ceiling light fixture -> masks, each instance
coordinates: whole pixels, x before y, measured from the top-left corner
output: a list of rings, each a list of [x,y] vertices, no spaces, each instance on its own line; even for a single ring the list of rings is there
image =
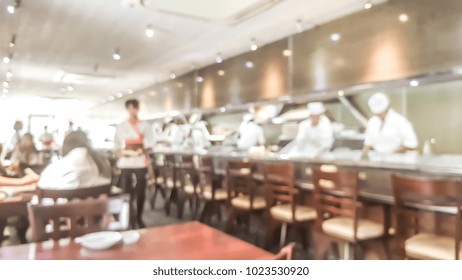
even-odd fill
[[[245,66],[250,69],[250,68],[254,68],[254,63],[251,61],[246,61]]]
[[[14,34],[13,33],[12,38],[9,44],[9,47],[12,48],[15,46],[16,39],[16,35]]]
[[[16,11],[20,6],[21,2],[20,0],[16,0],[14,5],[8,5],[6,8],[9,14],[14,14]]]
[[[226,108],[224,107],[220,107],[219,111],[220,109],[220,113],[221,111],[222,113],[226,112]]]
[[[258,48],[258,46],[255,39],[251,39],[250,46],[251,51],[256,51]]]
[[[112,58],[115,60],[119,60],[121,59],[120,50],[119,48],[116,48],[114,53],[112,54]]]
[[[150,38],[154,37],[155,33],[155,32],[152,26],[150,25],[148,25],[145,31],[146,36],[149,38]]]
[[[113,101],[115,99],[114,96],[108,96],[107,100],[109,101]]]
[[[9,83],[6,81],[3,82],[3,87],[6,88],[10,87],[9,86]]]
[[[196,78],[196,82],[201,83],[203,82],[203,77],[201,76],[197,76]]]
[[[74,89],[75,88],[71,85],[70,85],[66,87],[66,89],[68,92],[72,92]]]
[[[124,96],[122,92],[118,92],[117,94],[116,92],[116,97],[118,98],[122,98]]]
[[[3,63],[6,64],[10,63],[11,59],[10,57],[6,56],[4,57],[3,58]]]
[[[134,90],[132,89],[128,89],[127,93],[130,95],[134,93]]]
[[[341,35],[338,33],[333,33],[332,35],[331,33],[330,39],[333,41],[339,41],[341,39]]]
[[[223,69],[219,69],[221,70],[218,70],[217,74],[220,76],[224,76],[225,75],[225,71]]]
[[[217,53],[216,58],[216,63],[218,63],[218,64],[223,62],[223,59],[220,53]]]
[[[415,87],[419,86],[420,85],[419,81],[415,80],[413,80],[410,82],[410,86]]]
[[[11,79],[13,76],[13,74],[11,70],[8,70],[6,73],[6,77],[7,79]]]
[[[170,74],[170,79],[172,79],[172,80],[176,78],[176,74],[172,71]]]
[[[339,97],[343,97],[345,94],[345,92],[341,90],[337,92],[337,94]]]
[[[283,55],[287,57],[291,56],[292,55],[292,51],[290,49],[286,49],[283,51]]]
[[[409,16],[408,15],[403,13],[403,15],[402,13],[399,17],[399,20],[402,22],[407,22],[409,20]]]
[[[295,24],[296,30],[300,33],[304,31],[303,23],[301,19],[298,19]]]
[[[3,92],[2,90],[3,94],[6,94],[10,91],[8,89],[4,88],[3,87]]]
[[[371,9],[373,5],[370,0],[367,0],[364,6],[365,9]]]

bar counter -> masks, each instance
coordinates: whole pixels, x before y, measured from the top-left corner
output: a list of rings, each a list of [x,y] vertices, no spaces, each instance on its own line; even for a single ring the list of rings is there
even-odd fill
[[[417,153],[381,155],[372,152],[367,159],[361,157],[361,150],[337,150],[327,153],[315,158],[311,158],[274,153],[254,154],[234,150],[230,147],[221,147],[221,149],[213,149],[208,151],[187,149],[178,150],[172,149],[156,149],[153,155],[162,155],[166,154],[210,156],[216,159],[216,173],[225,175],[226,161],[239,160],[250,160],[256,163],[257,169],[254,175],[254,179],[262,181],[261,163],[278,161],[279,162],[293,162],[296,168],[296,180],[298,188],[308,191],[313,191],[311,180],[311,171],[310,167],[318,165],[327,164],[355,170],[360,172],[360,197],[365,200],[378,203],[391,205],[394,201],[391,187],[390,174],[396,173],[435,178],[450,178],[459,179],[462,175],[462,155],[418,155]],[[452,213],[453,209],[442,208],[438,211]]]

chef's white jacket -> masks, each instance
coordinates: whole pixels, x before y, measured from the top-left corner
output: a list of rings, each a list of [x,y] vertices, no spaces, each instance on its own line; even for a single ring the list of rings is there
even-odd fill
[[[392,109],[389,109],[384,120],[377,116],[372,116],[368,122],[365,134],[365,140],[364,145],[372,147],[376,152],[389,154],[397,151],[402,146],[411,149],[416,149],[418,146],[418,140],[413,127],[409,120]]]
[[[299,124],[298,129],[297,136],[293,142],[293,146],[288,154],[299,156],[314,157],[318,155],[323,152],[329,151],[331,149],[334,142],[333,127],[331,121],[326,116],[322,115],[320,118],[319,123],[315,126],[312,125],[312,120],[310,119],[303,121]]]
[[[49,189],[72,189],[101,186],[110,184],[111,179],[100,175],[96,164],[88,152],[86,148],[75,148],[60,160],[49,165],[42,171],[38,184],[38,188]]]
[[[249,122],[244,122],[240,125],[239,130],[239,137],[237,141],[237,146],[239,149],[246,150],[259,145],[264,145],[266,141],[265,138],[264,132],[261,126],[259,126],[254,120]]]

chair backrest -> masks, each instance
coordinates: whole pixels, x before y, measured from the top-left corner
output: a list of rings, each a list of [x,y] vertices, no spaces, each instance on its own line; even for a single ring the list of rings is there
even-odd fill
[[[327,165],[320,165],[322,166],[312,168],[312,178],[315,189],[314,194],[314,199],[317,212],[317,225],[319,229],[324,220],[337,216],[350,218],[354,219],[354,239],[356,240],[357,225],[358,219],[361,215],[362,203],[358,201],[358,172],[349,170],[345,170],[339,169],[335,166]]]
[[[183,187],[189,183],[189,182],[196,188],[197,185],[199,180],[198,177],[197,168],[195,164],[195,156],[191,155],[180,155],[177,159],[177,170],[180,182],[181,182],[181,186]]]
[[[294,170],[293,164],[289,163],[265,163],[263,167],[264,173],[264,185],[266,198],[267,212],[273,206],[277,204],[290,204],[291,206],[292,215],[293,219],[297,216],[295,214],[296,206],[296,202],[295,197],[297,193],[298,195],[298,190],[295,185]]]
[[[198,173],[199,177],[199,183],[200,193],[203,195],[205,188],[211,187],[212,196],[212,200],[214,200],[216,190],[219,188],[222,188],[221,179],[215,172],[214,158],[210,156],[201,156],[199,159]]]
[[[228,161],[226,172],[227,176],[226,178],[227,180],[228,193],[230,198],[236,197],[242,195],[248,195],[250,198],[251,209],[253,203],[253,199],[255,195],[255,182],[252,176],[253,166],[252,162],[248,161]]]
[[[62,198],[70,200],[75,199],[85,199],[90,197],[95,198],[99,197],[101,195],[110,195],[111,189],[112,188],[111,184],[106,185],[93,187],[71,189],[65,189],[61,190],[57,189],[45,189],[37,188],[36,194],[38,195],[39,199],[48,198],[52,199],[56,201],[57,199]]]
[[[292,242],[281,249],[273,258],[273,260],[293,260],[294,250],[296,243]]]
[[[35,242],[40,242],[52,239],[56,240],[67,237],[75,238],[85,234],[104,230],[106,229],[108,210],[108,199],[103,196],[97,199],[89,198],[85,200],[73,200],[67,203],[61,204],[46,205],[38,204],[34,205],[29,203],[28,207],[29,221],[31,225],[32,233],[32,240]]]
[[[404,175],[392,174],[392,184],[395,201],[395,213],[397,220],[397,236],[399,253],[404,254],[404,241],[411,235],[416,234],[421,230],[419,221],[421,217],[419,212],[432,212],[441,207],[453,209],[455,219],[453,235],[456,243],[454,254],[455,259],[459,259],[459,255],[461,228],[462,224],[461,219],[462,195],[462,181],[451,179],[435,179],[419,177],[413,177]],[[439,234],[437,225],[432,232]]]

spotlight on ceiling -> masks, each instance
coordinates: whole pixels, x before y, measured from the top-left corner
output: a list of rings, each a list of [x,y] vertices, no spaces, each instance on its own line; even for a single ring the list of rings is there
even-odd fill
[[[115,52],[112,54],[112,58],[115,60],[119,60],[121,59],[120,50],[119,48],[116,48]]]
[[[128,89],[127,93],[130,95],[134,93],[134,90],[132,89]]]
[[[402,14],[399,16],[399,20],[402,22],[407,22],[409,20],[409,16],[406,14]]]
[[[220,53],[217,53],[216,58],[216,63],[218,63],[218,64],[223,62],[223,59]]]
[[[3,82],[3,87],[6,88],[10,87],[9,86],[9,83],[6,81]]]
[[[198,83],[202,83],[204,79],[203,78],[202,76],[197,76],[196,79],[197,84]]]
[[[68,85],[66,88],[66,89],[68,92],[72,92],[74,89],[75,88],[71,85]]]
[[[283,51],[283,55],[287,57],[291,56],[292,55],[292,51],[290,49],[286,49]]]
[[[4,57],[3,58],[3,63],[6,64],[10,63],[11,59],[10,57],[6,56]]]
[[[370,9],[374,6],[373,5],[370,0],[366,1],[366,2],[364,6],[365,9]]]
[[[302,20],[298,19],[295,24],[295,25],[297,32],[301,33],[302,32],[304,31],[303,23]]]
[[[341,39],[341,35],[338,33],[333,33],[332,35],[331,33],[330,39],[333,41],[339,41]]]
[[[15,46],[16,40],[16,35],[14,34],[13,33],[12,38],[9,44],[9,47],[12,48]]]
[[[146,36],[149,38],[150,38],[154,37],[155,33],[155,32],[152,26],[150,25],[148,25],[145,31]]]
[[[419,81],[415,80],[411,80],[413,81],[410,81],[410,86],[414,87],[418,87],[420,85]]]
[[[221,70],[218,70],[217,74],[220,76],[224,76],[225,75],[225,71],[223,69],[219,69]]]
[[[251,51],[256,51],[258,48],[258,46],[255,39],[251,39],[250,46]]]
[[[17,11],[16,10],[20,8],[21,1],[20,0],[16,0],[14,3],[14,5],[8,5],[6,8],[6,9],[9,14],[13,14]]]
[[[13,76],[13,74],[11,70],[8,70],[5,75],[7,77],[5,78],[11,79]]]
[[[254,63],[251,61],[246,61],[245,66],[250,69],[250,68],[254,68]]]
[[[176,78],[176,74],[173,72],[171,72],[170,75],[170,79],[172,79],[172,80]]]

